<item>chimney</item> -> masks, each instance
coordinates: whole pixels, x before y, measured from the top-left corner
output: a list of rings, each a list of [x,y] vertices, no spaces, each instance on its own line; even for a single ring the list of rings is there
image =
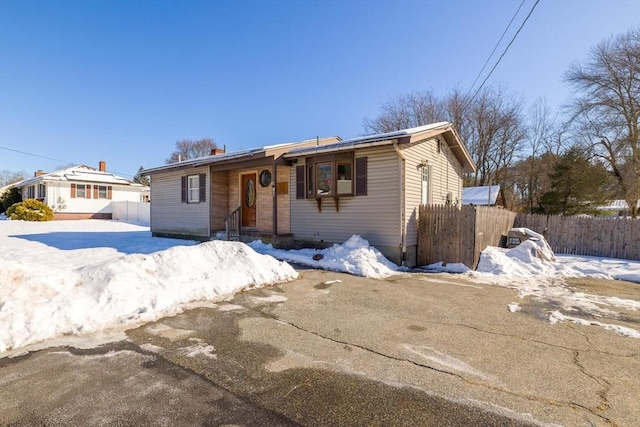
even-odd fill
[[[46,174],[47,173],[41,170],[38,170],[34,172],[34,177],[38,177]]]
[[[99,160],[99,171],[104,172],[106,172],[106,162],[101,160],[100,162]]]
[[[226,150],[218,148],[213,148],[210,153],[210,155],[215,155],[224,154]]]

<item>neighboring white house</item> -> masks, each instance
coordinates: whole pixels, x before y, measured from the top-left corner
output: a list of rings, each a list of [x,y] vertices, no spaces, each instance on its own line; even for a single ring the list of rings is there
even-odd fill
[[[81,219],[85,218],[104,219],[111,219],[113,212],[112,201],[149,202],[150,188],[105,171],[107,164],[103,161],[99,161],[99,170],[82,164],[50,173],[36,171],[33,177],[15,184],[21,190],[23,200],[30,198],[41,200],[51,207],[54,211],[54,219]]]

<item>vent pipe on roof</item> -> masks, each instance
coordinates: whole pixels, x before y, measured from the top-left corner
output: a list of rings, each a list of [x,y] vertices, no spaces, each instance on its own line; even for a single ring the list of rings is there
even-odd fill
[[[106,172],[106,162],[101,160],[100,162],[99,160],[99,171],[104,172]]]

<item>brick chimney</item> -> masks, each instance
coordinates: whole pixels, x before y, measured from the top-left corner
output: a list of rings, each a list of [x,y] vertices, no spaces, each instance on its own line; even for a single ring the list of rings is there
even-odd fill
[[[100,162],[99,160],[99,171],[104,172],[106,172],[106,162],[101,160]]]
[[[210,153],[210,155],[215,155],[224,154],[226,150],[218,148],[213,148]]]
[[[34,172],[34,177],[38,177],[46,174],[47,173],[42,170],[38,170]]]

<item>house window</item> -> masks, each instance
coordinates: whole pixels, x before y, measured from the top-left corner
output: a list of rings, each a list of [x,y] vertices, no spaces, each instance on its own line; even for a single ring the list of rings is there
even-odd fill
[[[76,198],[85,198],[87,197],[86,190],[86,185],[82,184],[76,184]]]
[[[188,176],[188,203],[195,203],[199,202],[199,175]]]
[[[337,179],[336,194],[341,195],[349,195],[353,193],[352,184],[353,180],[351,179],[353,178],[352,174],[353,166],[351,162],[337,162]]]
[[[181,176],[181,185],[182,203],[200,203],[206,201],[206,174],[204,174]]]
[[[33,185],[27,187],[27,197],[28,199],[32,199],[35,198],[35,185]]]
[[[354,159],[353,153],[342,153],[338,154],[322,156],[305,159],[306,166],[296,166],[296,198],[319,198],[323,197],[360,196],[367,195],[367,157],[361,157]]]
[[[316,180],[315,184],[316,192],[316,196],[328,196],[332,195],[332,185],[334,181],[332,171],[333,173],[333,167],[332,163],[317,163],[315,169],[316,167]]]
[[[107,186],[97,186],[98,188],[98,198],[101,199],[107,199]]]
[[[40,199],[44,199],[46,196],[46,186],[43,184],[38,184],[38,198]]]

